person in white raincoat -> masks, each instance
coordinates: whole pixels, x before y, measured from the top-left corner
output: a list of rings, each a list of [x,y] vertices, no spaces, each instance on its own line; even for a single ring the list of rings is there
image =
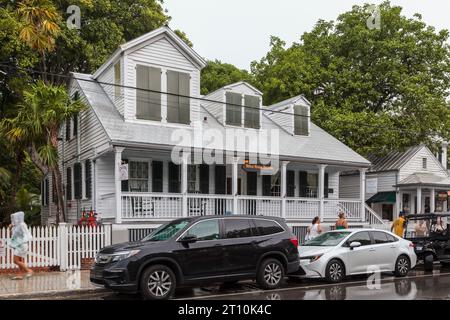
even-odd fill
[[[24,220],[24,212],[19,211],[11,215],[11,224],[8,226],[11,230],[11,238],[9,242],[9,246],[14,249],[13,253],[14,255],[13,262],[18,266],[21,273],[24,273],[27,278],[31,276],[33,272],[32,270],[28,268],[25,262],[25,259],[28,252],[28,243],[32,238],[27,226]],[[24,278],[21,275],[11,278],[14,280],[20,280]]]

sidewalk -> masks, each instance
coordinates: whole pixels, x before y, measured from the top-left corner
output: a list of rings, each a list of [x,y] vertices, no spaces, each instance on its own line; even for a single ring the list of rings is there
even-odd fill
[[[81,271],[53,272],[44,272],[36,273],[30,278],[22,280],[13,280],[9,279],[14,275],[0,275],[0,299],[29,299],[37,296],[42,297],[48,296],[49,298],[53,295],[58,294],[75,294],[78,292],[88,292],[101,291],[105,290],[103,287],[95,286],[89,282],[89,270],[83,270]]]

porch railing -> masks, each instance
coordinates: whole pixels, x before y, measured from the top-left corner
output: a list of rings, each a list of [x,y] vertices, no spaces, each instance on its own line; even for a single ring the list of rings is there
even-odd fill
[[[217,214],[221,215],[233,212],[233,197],[228,195],[198,195],[189,194],[187,197],[187,212],[188,216],[214,215]]]
[[[295,219],[297,218],[310,220],[319,215],[319,207],[320,201],[319,199],[303,198],[286,198],[286,218],[291,219]]]
[[[344,212],[347,219],[351,221],[354,220],[359,221],[361,218],[361,201],[357,200],[349,199],[325,199],[324,202],[324,220],[330,220],[337,219],[340,211]]]
[[[122,219],[145,219],[158,218],[162,219],[182,217],[182,194],[145,193],[123,193],[122,198]]]
[[[282,202],[280,198],[263,197],[253,196],[238,196],[237,203],[237,213],[241,214],[256,215],[281,216],[281,202]]]

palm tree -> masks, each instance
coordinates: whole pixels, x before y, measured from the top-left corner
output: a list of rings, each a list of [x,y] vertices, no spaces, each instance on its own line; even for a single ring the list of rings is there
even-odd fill
[[[71,100],[65,88],[61,86],[46,85],[43,81],[39,81],[23,92],[23,102],[19,107],[16,118],[4,119],[1,124],[4,134],[10,140],[26,141],[27,151],[35,164],[42,172],[45,175],[49,173],[55,178],[54,185],[56,189],[57,201],[57,222],[65,220],[65,214],[63,198],[61,174],[58,163],[58,138],[61,126],[68,119],[73,117],[86,107],[79,99]]]
[[[55,40],[60,33],[59,23],[61,18],[53,4],[48,0],[24,0],[19,3],[17,13],[22,26],[19,36],[20,39],[33,49],[37,50],[41,57],[41,71],[44,72],[43,79],[46,80],[46,53],[55,50]]]

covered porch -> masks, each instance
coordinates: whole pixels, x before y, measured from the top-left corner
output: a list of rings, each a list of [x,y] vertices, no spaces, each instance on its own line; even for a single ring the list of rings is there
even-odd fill
[[[130,223],[148,221],[156,222],[191,216],[235,214],[266,215],[282,217],[293,223],[309,223],[315,216],[319,216],[323,222],[335,222],[337,215],[341,210],[345,213],[349,222],[367,222],[370,214],[364,202],[365,188],[364,184],[366,168],[329,163],[317,163],[292,159],[280,160],[278,171],[268,166],[251,164],[246,157],[233,157],[231,162],[207,164],[193,164],[190,155],[184,155],[178,164],[172,162],[170,151],[115,147],[114,152],[104,156],[114,157],[114,171],[110,173],[114,179],[114,193],[102,194],[102,190],[98,190],[100,201],[110,201],[109,208],[114,207],[115,216],[111,217],[117,223]],[[339,199],[339,172],[359,169],[361,182],[361,191],[353,198]],[[128,167],[128,177],[124,180],[121,171],[125,163]]]

